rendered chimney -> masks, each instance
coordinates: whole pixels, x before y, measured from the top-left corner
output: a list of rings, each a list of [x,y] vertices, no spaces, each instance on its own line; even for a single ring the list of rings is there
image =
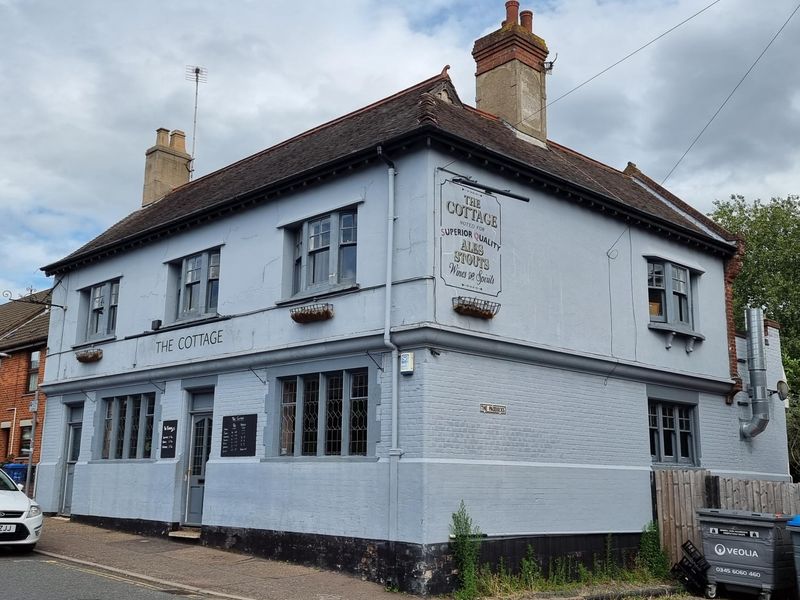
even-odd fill
[[[477,65],[476,76],[476,102],[477,108],[501,118],[520,131],[546,142],[546,110],[545,61],[548,51],[545,41],[533,33],[533,13],[527,10],[520,13],[518,0],[509,0],[506,4],[506,17],[500,29],[476,40],[472,53]]]
[[[145,173],[142,206],[146,206],[160,199],[175,188],[189,182],[191,163],[191,157],[185,150],[185,133],[179,130],[175,130],[170,134],[169,130],[160,127],[157,131],[156,144],[146,151]]]

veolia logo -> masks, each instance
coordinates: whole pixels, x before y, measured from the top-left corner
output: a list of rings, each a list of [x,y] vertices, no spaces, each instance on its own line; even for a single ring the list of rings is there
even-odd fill
[[[714,548],[715,553],[720,556],[728,555],[732,555],[750,557],[757,558],[758,554],[756,550],[737,548],[729,548],[721,544],[717,544]]]

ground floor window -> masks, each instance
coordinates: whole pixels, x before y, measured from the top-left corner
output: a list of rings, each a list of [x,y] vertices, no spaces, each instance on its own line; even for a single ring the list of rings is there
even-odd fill
[[[155,393],[145,393],[103,398],[103,442],[101,458],[106,459],[146,459],[151,458],[152,450],[153,426],[155,403]]]
[[[279,453],[284,456],[315,456],[368,455],[368,371],[364,369],[305,374],[280,380],[281,391]]]
[[[695,442],[695,407],[691,405],[677,404],[654,400],[650,400],[648,410],[650,449],[653,462],[666,463],[696,464]]]
[[[32,426],[24,426],[20,428],[20,454],[26,456],[31,453],[32,449]]]

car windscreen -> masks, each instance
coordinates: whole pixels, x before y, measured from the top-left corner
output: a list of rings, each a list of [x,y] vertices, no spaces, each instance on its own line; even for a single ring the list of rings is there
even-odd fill
[[[12,481],[2,469],[0,469],[0,491],[18,491],[16,484]]]

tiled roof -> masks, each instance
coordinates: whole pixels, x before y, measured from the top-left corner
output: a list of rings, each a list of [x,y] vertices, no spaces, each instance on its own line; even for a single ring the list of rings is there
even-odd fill
[[[33,302],[48,302],[51,297],[51,290],[46,290],[18,299],[12,300],[0,306],[0,350],[6,350],[39,342],[45,342],[48,336],[49,320],[49,313],[47,306]]]
[[[168,235],[170,231],[195,219],[212,218],[226,210],[238,209],[245,203],[263,201],[265,193],[314,174],[320,170],[375,154],[376,146],[417,135],[448,136],[505,160],[609,201],[637,215],[663,223],[700,239],[712,240],[708,232],[636,183],[632,177],[553,142],[544,148],[519,138],[514,131],[497,118],[462,104],[445,71],[439,75],[371,105],[325,124],[178,188],[160,200],[134,212],[67,257],[42,269],[49,274],[67,271],[81,263],[123,250],[154,236]]]

